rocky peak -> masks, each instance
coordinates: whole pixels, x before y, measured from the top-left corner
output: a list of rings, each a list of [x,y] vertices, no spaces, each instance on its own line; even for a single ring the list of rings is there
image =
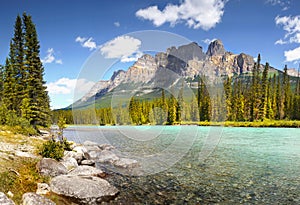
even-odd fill
[[[213,56],[224,55],[226,53],[226,49],[225,51],[224,46],[221,40],[216,40],[212,42],[211,42],[206,53],[207,56]]]
[[[134,65],[130,67],[126,73],[126,82],[147,82],[153,78],[156,70],[157,70],[157,65],[154,57],[148,54],[145,54],[137,60],[134,64]]]
[[[114,71],[114,72],[111,78],[111,81],[113,81],[121,75],[125,73],[125,71],[123,70],[117,70],[119,71]]]
[[[202,47],[197,44],[196,42],[192,42],[192,43],[185,45],[179,46],[178,49],[174,47],[172,47],[167,50],[167,54],[170,56],[173,56],[187,63],[190,60],[201,60],[205,59],[205,55],[202,50]]]

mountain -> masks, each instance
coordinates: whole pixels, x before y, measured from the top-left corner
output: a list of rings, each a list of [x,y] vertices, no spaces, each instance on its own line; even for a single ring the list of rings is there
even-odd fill
[[[253,57],[244,53],[236,54],[226,51],[221,40],[216,40],[211,42],[206,53],[203,52],[203,48],[194,42],[186,45],[179,46],[178,48],[174,47],[169,48],[164,52],[160,52],[153,56],[146,54],[141,57],[126,71],[123,70],[115,71],[110,79],[106,81],[102,80],[96,83],[88,93],[72,106],[81,107],[87,102],[100,99],[111,92],[114,91],[122,92],[130,90],[136,92],[137,87],[145,93],[150,93],[155,90],[156,87],[161,87],[168,88],[173,83],[180,78],[193,80],[198,75],[205,75],[208,79],[212,81],[217,77],[238,75],[250,73],[253,68],[255,62]],[[270,72],[276,72],[276,69],[270,67]],[[259,69],[263,70],[263,64]]]

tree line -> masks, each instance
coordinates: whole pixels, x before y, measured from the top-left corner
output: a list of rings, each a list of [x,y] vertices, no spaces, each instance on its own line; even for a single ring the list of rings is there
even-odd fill
[[[0,79],[0,124],[15,126],[15,125],[30,126],[36,129],[39,125],[45,127],[49,125],[51,120],[50,116],[51,112],[49,104],[50,102],[43,77],[44,73],[44,68],[39,55],[40,51],[40,46],[36,29],[31,16],[25,13],[22,16],[18,15],[15,22],[14,29],[14,33],[10,43],[9,53],[4,65],[1,66]]]
[[[53,122],[57,120],[58,116],[62,115],[66,117],[67,123],[74,124],[98,124],[102,125],[109,124],[133,124],[137,125],[144,124],[179,124],[183,122],[226,121],[242,122],[247,121],[252,122],[256,121],[279,120],[300,120],[300,86],[299,77],[291,79],[287,72],[287,67],[285,66],[283,73],[274,73],[273,75],[269,73],[270,66],[267,62],[263,67],[260,63],[261,59],[259,54],[251,73],[246,75],[228,76],[225,77],[222,84],[219,89],[210,90],[207,77],[199,75],[194,77],[197,86],[194,88],[190,86],[193,91],[193,95],[189,96],[184,96],[186,90],[183,85],[175,92],[166,92],[163,88],[159,98],[144,100],[136,96],[132,96],[128,104],[120,102],[119,106],[95,109],[85,109],[69,110],[58,110],[53,113]]]

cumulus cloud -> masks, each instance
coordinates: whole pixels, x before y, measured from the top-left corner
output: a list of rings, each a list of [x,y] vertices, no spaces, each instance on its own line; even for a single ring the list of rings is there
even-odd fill
[[[46,84],[48,93],[51,94],[73,94],[76,87],[76,94],[84,94],[90,90],[95,83],[86,79],[73,79],[65,78],[61,78],[57,80],[57,81]]]
[[[281,6],[283,11],[288,10],[290,7],[291,1],[289,0],[266,0],[266,3],[271,4],[273,6],[277,6],[277,5]]]
[[[62,60],[60,59],[56,59],[55,56],[55,52],[53,48],[49,48],[47,51],[47,55],[41,60],[43,64],[49,64],[51,63],[62,64]]]
[[[276,41],[275,44],[276,45],[281,45],[289,43],[281,39],[280,39]]]
[[[76,42],[80,43],[82,47],[87,48],[90,50],[92,50],[97,49],[97,45],[93,38],[92,37],[88,38],[78,36],[75,40],[75,42]]]
[[[78,36],[75,40],[76,42],[83,43],[85,40],[86,42],[86,38]]]
[[[108,42],[100,48],[100,50],[102,54],[106,58],[118,58],[123,62],[127,62],[136,61],[137,59],[138,58],[142,56],[142,52],[139,49],[141,45],[141,41],[138,39],[128,36],[120,36]]]
[[[200,28],[204,30],[208,30],[216,26],[216,24],[220,23],[222,17],[224,13],[224,8],[227,0],[201,0],[203,1],[195,0],[184,0],[181,4],[177,5],[169,4],[162,10],[158,10],[158,6],[151,6],[147,8],[138,10],[135,15],[139,18],[152,21],[153,24],[158,27],[168,22],[171,26],[175,26],[176,24],[181,22],[185,22],[187,26],[191,28],[196,29]]]
[[[287,63],[288,62],[292,62],[295,61],[300,60],[300,47],[296,48],[292,50],[285,51],[284,54],[286,58]]]
[[[281,16],[283,17],[278,16],[275,18],[275,22],[277,26],[282,26],[283,30],[286,32],[284,38],[276,41],[275,44],[282,44],[293,43],[300,44],[300,15],[296,16]],[[285,51],[284,53],[287,62],[291,62],[300,59],[300,47],[299,47],[292,50]]]
[[[114,26],[119,27],[120,27],[120,23],[118,22],[114,22]]]

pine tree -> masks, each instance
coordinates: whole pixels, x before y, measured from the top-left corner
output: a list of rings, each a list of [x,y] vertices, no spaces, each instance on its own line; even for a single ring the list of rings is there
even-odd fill
[[[4,72],[3,93],[3,100],[6,105],[7,109],[14,110],[20,117],[20,111],[19,106],[22,102],[24,90],[23,88],[24,84],[23,80],[24,70],[24,37],[22,25],[22,18],[18,15],[15,22],[14,31],[14,35],[10,43],[9,57],[6,60]]]
[[[35,127],[38,125],[45,126],[49,123],[50,119],[50,108],[49,104],[50,102],[48,94],[46,90],[45,81],[43,80],[44,70],[42,63],[39,56],[40,51],[40,47],[35,26],[32,21],[31,16],[25,13],[23,14],[25,45],[25,66],[26,72],[23,72],[24,77],[23,78],[24,83],[26,86],[24,96],[24,98],[27,98],[31,105],[27,108],[30,110],[28,120],[30,120],[30,124]]]
[[[175,92],[172,92],[172,93],[169,100],[168,107],[168,115],[167,122],[170,126],[171,125],[175,124],[176,120],[176,111],[177,109],[176,104],[176,100],[173,94]]]
[[[267,99],[268,85],[268,77],[269,65],[270,64],[266,63],[263,73],[262,78],[261,98],[261,102],[260,106],[259,117],[260,120],[264,120],[266,116],[267,105],[268,103]]]
[[[176,114],[177,112],[176,121],[180,123],[182,121],[182,117],[184,109],[183,110],[184,106],[183,92],[184,86],[184,81],[182,78],[182,81],[180,89],[178,94],[178,98],[176,108],[177,106]]]
[[[227,119],[225,120],[231,121],[233,119],[232,114],[233,116],[232,104],[233,100],[232,93],[232,79],[231,77],[227,77],[227,78],[224,83],[224,89],[226,101],[226,108],[227,114],[226,112]]]
[[[285,119],[289,119],[290,117],[290,111],[291,95],[290,81],[289,77],[287,73],[287,66],[285,65],[283,77],[283,105],[284,117]]]

